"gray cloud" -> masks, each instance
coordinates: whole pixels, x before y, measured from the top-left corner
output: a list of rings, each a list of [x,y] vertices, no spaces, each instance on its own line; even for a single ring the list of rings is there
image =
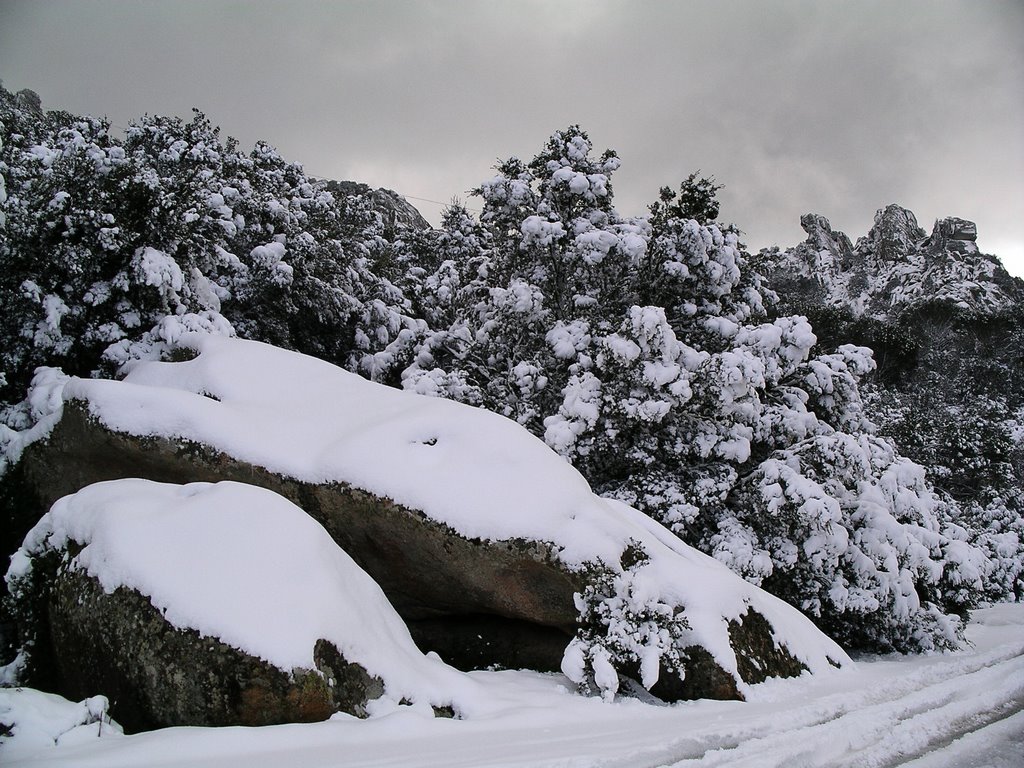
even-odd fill
[[[751,246],[800,241],[799,214],[817,211],[854,237],[866,232],[876,209],[894,201],[912,208],[926,228],[936,216],[957,215],[977,220],[983,248],[1001,255],[1015,274],[1024,273],[1024,5],[1014,0],[904,0],[892,2],[632,2],[612,0],[545,2],[148,2],[6,0],[0,7],[0,75],[9,89],[34,88],[48,107],[103,114],[120,124],[146,112],[188,115],[194,105],[246,145],[265,138],[313,174],[362,181],[445,203],[488,176],[497,158],[533,155],[553,129],[580,122],[599,148],[615,147],[624,163],[614,181],[619,209],[625,214],[642,213],[662,184],[675,184],[698,167],[724,183],[723,215],[746,231]],[[438,206],[415,201],[434,220]]]

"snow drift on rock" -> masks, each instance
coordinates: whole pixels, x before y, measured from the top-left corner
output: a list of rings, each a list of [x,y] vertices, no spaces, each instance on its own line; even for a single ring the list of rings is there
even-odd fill
[[[420,396],[374,384],[324,362],[256,342],[196,335],[183,337],[180,344],[199,353],[194,359],[172,363],[141,361],[130,368],[124,381],[71,380],[64,397],[86,401],[91,414],[111,429],[141,436],[153,435],[199,442],[245,461],[307,482],[343,482],[421,511],[466,537],[497,541],[516,538],[551,543],[566,566],[579,569],[599,562],[618,571],[622,554],[631,541],[641,545],[650,558],[643,570],[641,598],[686,608],[693,640],[708,649],[724,670],[735,673],[738,665],[729,641],[728,624],[753,608],[771,621],[775,640],[814,673],[850,662],[846,654],[797,611],[732,574],[728,569],[682,544],[677,538],[633,509],[595,497],[583,477],[545,445],[510,419],[457,403]]]
[[[469,693],[475,685],[461,673],[418,651],[405,625],[376,583],[344,553],[318,523],[289,501],[268,490],[233,482],[174,485],[133,478],[95,484],[58,501],[31,531],[14,559],[7,579],[12,583],[32,566],[32,558],[49,549],[70,553],[81,547],[69,565],[97,579],[108,594],[123,586],[143,594],[173,627],[198,630],[288,672],[294,668],[315,669],[313,650],[319,638],[332,642],[349,662],[355,662],[383,680],[387,697],[448,704],[456,692]]]

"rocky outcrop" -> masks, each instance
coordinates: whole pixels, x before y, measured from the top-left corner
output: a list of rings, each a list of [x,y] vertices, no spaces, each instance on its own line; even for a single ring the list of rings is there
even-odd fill
[[[977,228],[976,223],[955,217],[948,217],[936,221],[932,233],[923,244],[931,254],[939,254],[946,252],[964,255],[977,253]]]
[[[977,238],[977,228],[974,222],[969,221],[955,217],[947,217],[936,222],[934,233],[938,233],[949,240],[957,240],[974,242]]]
[[[357,182],[328,180],[324,182],[327,189],[338,198],[355,198],[380,215],[382,223],[389,232],[398,232],[402,230],[422,230],[429,229],[430,225],[417,209],[402,196],[394,191],[383,188],[374,189],[365,184]]]
[[[895,204],[891,204],[876,212],[873,225],[866,236],[858,239],[855,248],[855,252],[868,268],[881,269],[888,265],[904,262],[916,250],[917,246],[925,237],[926,233],[919,225],[915,216],[911,211]]]
[[[811,213],[800,218],[808,239],[789,250],[763,250],[761,259],[769,275],[770,286],[779,293],[784,305],[793,311],[813,313],[817,307],[837,308],[872,317],[887,319],[919,305],[940,302],[971,311],[989,313],[1005,310],[1024,295],[1024,283],[1010,276],[995,257],[981,254],[976,246],[977,230],[975,223],[954,216],[938,220],[928,236],[911,211],[894,204],[877,211],[871,229],[852,246],[846,234],[833,231],[826,217]]]
[[[772,288],[795,306],[815,305],[828,302],[827,286],[833,281],[822,277],[829,276],[833,279],[844,271],[851,268],[854,260],[853,247],[849,239],[844,233],[833,230],[828,219],[818,214],[804,214],[800,220],[801,226],[808,236],[805,242],[781,255],[776,251],[763,251],[764,262],[771,271]]]
[[[849,239],[844,233],[833,230],[828,219],[818,214],[806,214],[800,218],[801,226],[808,235],[806,252],[815,254],[819,257],[812,262],[816,267],[824,263],[835,269],[849,268],[852,262],[853,247]]]
[[[96,580],[76,570],[62,570],[50,585],[48,611],[49,639],[59,694],[74,700],[103,691],[117,720],[129,731],[184,725],[198,726],[259,725],[326,720],[337,711],[365,717],[367,702],[383,694],[383,683],[357,664],[347,662],[337,648],[327,641],[318,642],[314,650],[315,668],[283,671],[259,658],[193,630],[174,628],[144,596],[123,587],[107,594]]]

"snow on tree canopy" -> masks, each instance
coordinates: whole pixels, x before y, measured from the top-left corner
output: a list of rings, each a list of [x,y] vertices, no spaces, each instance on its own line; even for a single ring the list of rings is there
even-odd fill
[[[27,427],[23,398],[34,370],[40,366],[61,367],[66,373],[85,376],[108,374],[127,358],[148,352],[153,328],[167,316],[204,315],[212,325],[230,324],[237,333],[372,371],[377,353],[417,326],[400,291],[376,272],[379,262],[393,262],[383,224],[359,196],[337,201],[322,182],[307,178],[303,170],[261,141],[247,153],[198,112],[187,122],[175,117],[146,116],[130,124],[122,137],[113,135],[106,120],[33,110],[0,85],[0,423],[18,431]]]
[[[358,663],[383,680],[388,698],[445,703],[456,693],[471,693],[475,684],[463,674],[420,652],[379,586],[342,551],[319,524],[291,502],[268,490],[234,482],[194,483],[182,486],[134,479],[97,483],[59,500],[27,536],[7,575],[10,584],[31,570],[33,559],[49,550],[76,552],[69,567],[94,577],[108,594],[123,586],[145,595],[171,625],[211,636],[286,671],[315,668],[313,652],[319,638],[332,642],[348,661]]]
[[[178,346],[200,353],[194,359],[174,363],[142,361],[129,365],[124,381],[72,379],[64,389],[65,398],[86,401],[91,414],[110,429],[139,435],[196,441],[240,459],[307,482],[343,482],[420,511],[466,537],[497,541],[519,538],[550,543],[565,566],[581,570],[597,563],[620,572],[623,554],[631,544],[643,549],[646,563],[631,575],[631,599],[642,604],[682,606],[689,626],[685,643],[706,647],[724,670],[735,673],[738,663],[729,642],[728,625],[752,608],[768,619],[776,639],[813,673],[849,662],[845,653],[792,607],[749,584],[712,559],[695,551],[646,516],[624,505],[596,497],[581,475],[538,439],[509,419],[466,405],[387,388],[310,357],[250,341],[202,335],[186,335]]]
[[[860,388],[877,363],[868,346],[829,343],[829,323],[813,324],[797,309],[779,314],[762,272],[765,262],[746,253],[735,226],[718,224],[717,184],[694,173],[675,192],[666,187],[645,217],[624,218],[615,208],[610,180],[619,163],[612,151],[596,156],[584,130],[575,125],[555,133],[529,164],[514,158],[497,165],[498,175],[478,188],[484,206],[477,224],[464,214],[447,218],[430,251],[436,272],[410,282],[416,305],[445,312],[424,312],[430,329],[405,357],[391,356],[404,370],[375,373],[382,382],[399,378],[406,389],[482,406],[518,421],[574,465],[601,495],[617,498],[664,524],[684,540],[799,608],[813,612],[819,627],[841,642],[868,652],[914,651],[956,647],[962,639],[962,618],[993,581],[1012,582],[1013,568],[996,565],[995,538],[988,538],[989,561],[957,521],[959,514],[923,475],[900,471],[905,460],[880,437]],[[789,491],[816,489],[797,505],[769,506],[774,482],[753,493],[759,478],[784,464]],[[949,220],[939,230],[969,238],[974,228]],[[601,175],[607,194],[586,196],[583,183]],[[997,505],[992,534],[1012,536]],[[885,231],[905,232],[909,214]],[[821,556],[820,539],[836,544],[828,556]],[[883,494],[870,489],[892,484]]]

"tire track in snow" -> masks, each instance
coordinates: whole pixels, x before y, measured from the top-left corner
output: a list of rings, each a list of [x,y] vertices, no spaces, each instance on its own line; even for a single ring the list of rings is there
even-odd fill
[[[785,723],[776,715],[762,715],[746,726],[722,731],[708,729],[673,743],[660,760],[644,764],[676,768],[722,766],[769,768],[773,766],[848,766],[852,768],[891,768],[945,747],[967,735],[1014,717],[1024,709],[1024,642],[1002,646],[977,657],[938,657],[912,674],[890,679],[876,672],[874,683],[849,691],[832,694],[805,705],[785,708]],[[608,762],[604,766],[627,765],[622,762]]]
[[[904,710],[894,701],[886,711],[868,712],[869,715],[880,714],[879,722],[864,734],[868,744],[856,751],[852,751],[834,764],[851,768],[891,768],[948,745],[965,734],[976,731],[1024,710],[1024,657],[1018,657],[1013,662],[987,668],[963,677],[925,688],[908,698],[913,700]]]
[[[1024,710],[966,734],[947,745],[905,764],[904,768],[982,768],[1019,768],[1024,762]]]
[[[914,753],[901,756],[900,759],[876,764],[881,768],[890,768],[917,764],[917,758],[951,753],[950,747],[970,736],[980,736],[991,739],[994,734],[1006,728],[1013,728],[1006,733],[1016,736],[1022,747],[1015,765],[1019,766],[1024,765],[1024,695],[997,706],[986,712],[974,712],[953,720],[950,724],[959,727],[955,733],[944,732],[940,738],[930,740]],[[959,756],[951,759],[960,760]],[[1024,694],[1024,687],[1020,692]],[[948,763],[952,765],[960,763]]]

